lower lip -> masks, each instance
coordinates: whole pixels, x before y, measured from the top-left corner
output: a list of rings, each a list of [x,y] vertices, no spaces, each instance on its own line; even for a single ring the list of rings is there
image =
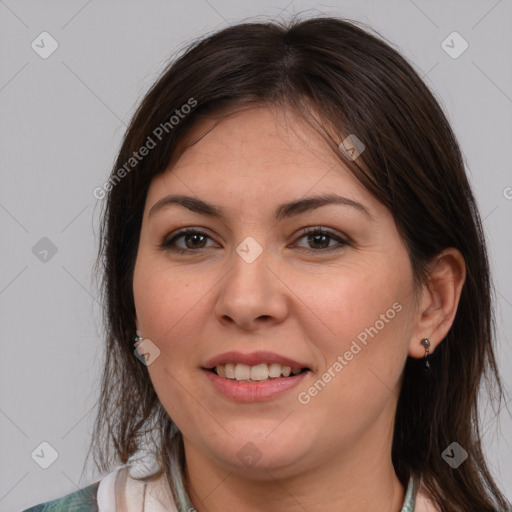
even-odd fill
[[[215,373],[208,370],[203,370],[215,389],[225,396],[233,400],[244,402],[252,402],[268,400],[273,398],[295,387],[305,378],[309,371],[306,371],[294,376],[286,377],[251,383],[247,382],[233,380],[221,377]]]

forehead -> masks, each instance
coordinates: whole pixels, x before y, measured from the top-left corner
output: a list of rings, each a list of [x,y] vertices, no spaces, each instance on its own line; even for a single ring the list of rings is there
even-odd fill
[[[153,179],[148,194],[148,207],[163,196],[172,192],[198,196],[217,204],[225,200],[232,203],[236,209],[244,200],[263,208],[266,203],[283,202],[310,194],[337,192],[355,199],[374,203],[375,199],[351,173],[320,134],[293,111],[260,106],[216,118],[200,119],[181,141],[176,151],[177,157],[167,170]]]

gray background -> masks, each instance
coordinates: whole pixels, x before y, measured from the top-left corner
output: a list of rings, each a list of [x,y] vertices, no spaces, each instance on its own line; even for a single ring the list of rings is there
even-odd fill
[[[497,290],[498,357],[508,390],[511,386],[512,273],[508,265],[512,259],[512,180],[510,151],[512,131],[512,0],[434,1],[409,0],[377,1],[339,1],[328,4],[283,0],[246,1],[212,0],[162,1],[80,0],[56,1],[0,0],[0,159],[1,163],[0,214],[1,237],[0,296],[2,346],[0,408],[0,511],[11,511],[61,496],[101,478],[92,468],[82,473],[94,415],[102,353],[100,306],[91,270],[96,255],[100,202],[93,197],[94,188],[103,184],[114,161],[124,130],[137,104],[162,69],[169,56],[195,37],[247,18],[262,15],[287,19],[290,13],[306,11],[308,15],[334,14],[368,23],[396,45],[413,64],[441,102],[460,141],[484,222]],[[490,408],[483,413],[484,431],[483,441],[493,470],[508,499],[512,499],[512,420],[506,409],[498,417]],[[470,44],[467,50],[456,59],[448,55],[440,43],[455,30]],[[45,30],[59,43],[56,51],[44,60],[30,45]],[[49,462],[50,450],[40,443],[48,442],[59,456],[46,470],[37,463]]]

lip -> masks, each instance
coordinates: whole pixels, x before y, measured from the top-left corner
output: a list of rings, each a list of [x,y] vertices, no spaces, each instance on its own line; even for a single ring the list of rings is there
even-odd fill
[[[279,354],[267,351],[258,351],[246,354],[236,351],[230,351],[216,356],[206,361],[203,366],[203,369],[209,370],[218,365],[224,365],[230,363],[239,364],[237,363],[253,366],[263,363],[273,364],[274,363],[280,364],[283,366],[290,366],[292,369],[297,368],[309,368],[308,364],[299,362]]]
[[[294,376],[277,378],[265,381],[251,383],[242,381],[237,381],[219,376],[215,373],[204,368],[202,370],[216,391],[217,391],[229,399],[240,402],[258,402],[272,399],[297,386],[311,371],[307,371]]]

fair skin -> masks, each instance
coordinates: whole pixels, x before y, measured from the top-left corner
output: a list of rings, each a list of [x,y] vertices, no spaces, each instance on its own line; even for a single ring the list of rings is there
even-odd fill
[[[430,338],[432,353],[447,333],[453,321],[465,275],[463,258],[456,249],[447,249],[432,262],[431,279],[419,290],[414,290],[411,264],[390,212],[351,175],[314,130],[288,111],[287,115],[260,106],[225,117],[218,121],[202,120],[188,136],[188,147],[173,166],[152,180],[147,196],[133,281],[137,332],[157,346],[161,353],[147,369],[161,403],[183,433],[187,471],[186,488],[197,511],[243,510],[249,512],[274,510],[319,512],[372,510],[378,512],[397,512],[402,505],[405,493],[391,463],[391,444],[400,380],[407,356],[424,357],[420,339]],[[208,359],[229,351],[248,353],[263,349],[302,362],[308,369],[297,385],[272,398],[241,402],[225,395],[213,386],[203,366]],[[323,194],[335,194],[359,202],[367,211],[348,205],[332,204],[275,220],[272,214],[280,204]],[[171,194],[189,195],[220,208],[223,219],[207,216],[178,205],[168,205],[148,214],[156,202]],[[255,239],[263,251],[250,263],[235,250],[248,237]],[[377,326],[377,331],[350,361],[344,355],[364,329]],[[299,401],[331,367],[331,380],[306,403]],[[164,250],[158,246],[187,226],[204,234],[182,236]],[[334,234],[309,238],[299,232],[302,228],[328,230]],[[341,371],[332,371],[339,355],[346,363]],[[257,462],[246,463],[238,454],[248,452]],[[335,237],[352,242],[343,245]],[[181,255],[172,247],[187,250]]]

